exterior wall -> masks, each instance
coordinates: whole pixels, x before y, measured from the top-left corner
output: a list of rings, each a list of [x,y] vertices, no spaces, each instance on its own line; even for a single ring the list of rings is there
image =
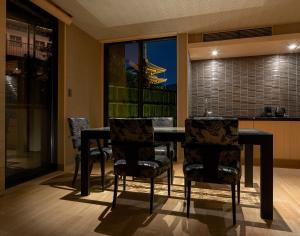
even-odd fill
[[[253,57],[222,59],[218,60],[210,60],[196,61],[192,62],[192,86],[191,90],[192,96],[190,103],[191,110],[190,116],[199,116],[203,115],[205,98],[208,102],[208,110],[212,111],[212,115],[223,116],[244,116],[249,117],[260,116],[263,112],[264,106],[281,106],[286,108],[287,112],[290,116],[300,116],[300,54],[286,54],[282,55],[260,56]]]
[[[24,57],[23,56],[28,54],[33,55],[33,39],[32,35],[29,39],[29,43],[28,40],[28,24],[21,22],[15,21],[9,20],[11,21],[7,21],[6,29],[7,49],[6,53],[9,55],[18,56]],[[45,45],[36,47],[35,53],[35,57],[41,60],[47,60],[48,58],[47,47],[49,44],[49,38],[38,34],[35,35],[35,39],[36,43],[38,41],[44,43],[44,44]],[[13,40],[11,40],[11,36],[16,36],[21,38],[21,39],[20,43]],[[13,28],[18,27],[21,28],[17,30]]]
[[[0,195],[4,193],[5,187],[5,43],[6,17],[6,1],[4,0],[0,0],[0,10],[1,8],[0,17]]]

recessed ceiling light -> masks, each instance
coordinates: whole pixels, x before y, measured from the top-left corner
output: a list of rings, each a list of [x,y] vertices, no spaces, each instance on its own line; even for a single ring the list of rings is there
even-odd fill
[[[214,50],[211,52],[212,56],[217,56],[219,52],[216,50]]]
[[[297,44],[293,43],[293,44],[288,45],[289,50],[295,50],[297,48]]]

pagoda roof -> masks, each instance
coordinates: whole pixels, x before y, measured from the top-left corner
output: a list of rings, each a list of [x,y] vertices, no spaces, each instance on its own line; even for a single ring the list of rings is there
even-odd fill
[[[146,63],[146,70],[147,70],[152,73],[155,74],[157,74],[162,73],[166,71],[166,69],[153,64],[147,60]]]
[[[156,76],[152,75],[149,75],[148,78],[150,84],[159,84],[163,83],[167,81],[167,78],[160,78]]]

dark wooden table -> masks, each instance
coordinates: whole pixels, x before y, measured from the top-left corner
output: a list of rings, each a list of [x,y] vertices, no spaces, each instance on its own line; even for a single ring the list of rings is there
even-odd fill
[[[261,203],[260,208],[261,218],[271,220],[273,219],[273,134],[268,132],[254,129],[239,129],[239,144],[245,144],[245,186],[248,187],[253,186],[253,145],[260,145],[260,201]],[[81,132],[81,186],[81,195],[85,196],[89,195],[89,186],[90,182],[89,180],[88,161],[89,141],[93,139],[110,139],[110,131],[108,126],[103,128],[90,128]],[[185,131],[184,127],[154,127],[154,139],[157,141],[165,141],[184,142],[185,138]]]

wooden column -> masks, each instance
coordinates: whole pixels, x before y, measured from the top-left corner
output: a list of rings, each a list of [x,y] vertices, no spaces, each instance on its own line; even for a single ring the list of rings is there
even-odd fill
[[[6,61],[5,57],[6,35],[6,1],[4,0],[0,0],[0,7],[1,11],[0,16],[0,195],[4,193],[5,189],[5,59]]]
[[[57,146],[58,154],[58,168],[61,170],[65,170],[66,164],[65,156],[66,152],[66,141],[65,143],[67,132],[66,107],[66,103],[67,89],[66,82],[67,78],[66,67],[66,24],[59,22],[59,33],[58,38],[59,36],[58,45],[58,123],[57,121],[58,127],[58,143],[57,141],[58,147]]]
[[[100,43],[100,67],[99,65],[100,73],[100,78],[99,88],[100,94],[99,98],[100,98],[99,102],[100,107],[99,116],[100,117],[99,122],[100,122],[98,127],[103,127],[104,125],[104,45],[101,41]]]
[[[177,126],[184,126],[185,120],[188,116],[188,34],[186,33],[182,33],[177,35]],[[177,148],[177,157],[178,161],[184,160],[183,159],[183,150],[180,143],[178,143]]]

